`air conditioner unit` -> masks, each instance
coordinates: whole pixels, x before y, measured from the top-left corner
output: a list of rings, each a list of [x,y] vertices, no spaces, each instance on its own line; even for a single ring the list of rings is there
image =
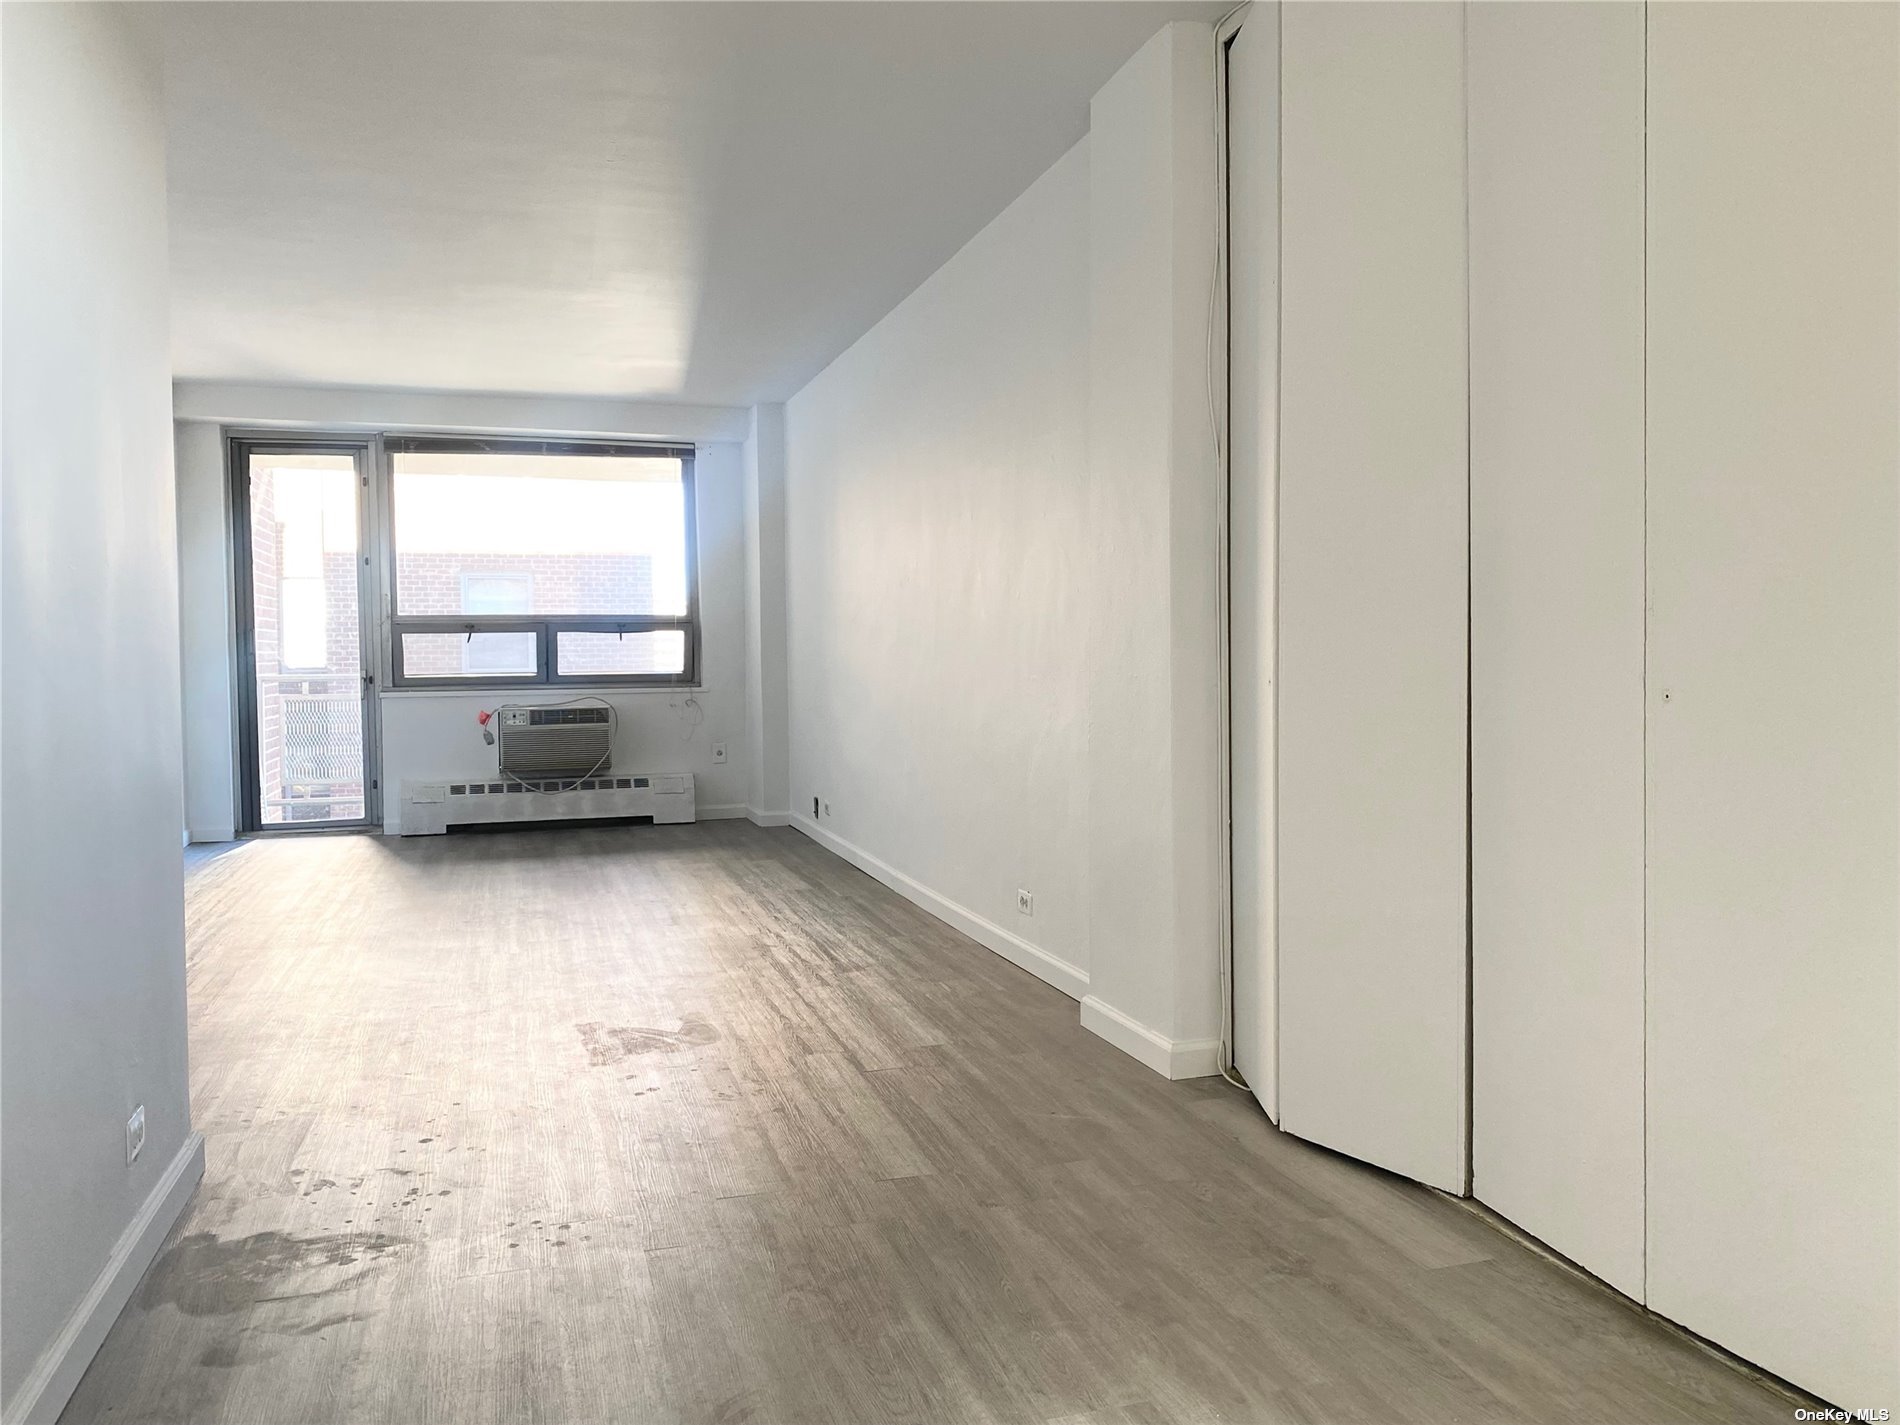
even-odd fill
[[[498,713],[499,766],[504,779],[585,778],[611,770],[612,711],[607,706],[558,706],[554,707],[503,707]]]

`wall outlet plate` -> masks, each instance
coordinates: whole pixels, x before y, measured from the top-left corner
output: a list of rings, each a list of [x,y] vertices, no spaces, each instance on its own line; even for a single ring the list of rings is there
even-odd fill
[[[727,744],[723,742],[716,742],[712,748],[712,759],[714,763],[718,764],[727,762]]]
[[[823,815],[828,818],[832,815],[832,809],[828,799],[823,801]]]
[[[126,1124],[125,1136],[126,1162],[128,1166],[134,1163],[142,1150],[145,1140],[145,1111],[142,1104],[134,1110]]]
[[[1019,913],[1028,916],[1033,916],[1033,895],[1029,890],[1018,889],[1016,893],[1016,906]]]

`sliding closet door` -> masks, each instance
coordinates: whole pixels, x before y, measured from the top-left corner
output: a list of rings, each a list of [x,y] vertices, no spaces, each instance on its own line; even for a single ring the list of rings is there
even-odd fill
[[[1468,13],[1471,328],[1472,1192],[1487,1205],[1632,1296],[1643,1296],[1643,196],[1644,10],[1634,4],[1475,4]]]
[[[1257,3],[1229,48],[1227,63],[1230,286],[1230,603],[1235,1053],[1237,1066],[1271,1117],[1278,1119],[1276,970],[1274,951],[1274,767],[1275,447],[1277,432],[1279,65],[1277,6]]]
[[[1461,1191],[1466,1181],[1466,752],[1467,468],[1463,21],[1454,3],[1282,5],[1281,286],[1282,312],[1279,519],[1278,852],[1280,1107],[1287,1130],[1433,1185]]]
[[[1900,1405],[1900,631],[1900,138],[1900,12],[1891,5],[1652,5],[1649,12],[1648,416],[1650,621],[1648,659],[1648,1301],[1658,1311],[1844,1407]]]

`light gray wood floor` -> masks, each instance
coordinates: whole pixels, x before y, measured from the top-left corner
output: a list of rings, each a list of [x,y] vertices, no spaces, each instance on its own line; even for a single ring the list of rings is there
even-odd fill
[[[389,841],[370,836],[261,841],[190,858],[188,896],[193,1111],[208,1140],[207,1178],[62,1418],[83,1422],[993,1421],[1786,1422],[1790,1403],[1432,1194],[1277,1134],[1247,1098],[1211,1080],[1171,1085],[1078,1027],[1074,1003],[932,919],[795,833],[728,823]]]

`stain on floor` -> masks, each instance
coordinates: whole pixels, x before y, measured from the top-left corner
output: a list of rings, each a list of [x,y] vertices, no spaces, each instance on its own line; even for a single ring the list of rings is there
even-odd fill
[[[658,1053],[673,1053],[710,1044],[718,1040],[720,1034],[710,1023],[696,1015],[687,1015],[674,1030],[632,1026],[605,1026],[593,1021],[575,1025],[592,1067],[616,1065],[634,1056]]]
[[[299,1236],[279,1231],[264,1231],[224,1240],[209,1232],[185,1235],[159,1257],[140,1290],[139,1305],[149,1311],[167,1303],[192,1316],[215,1316],[247,1312],[261,1305],[302,1301],[333,1296],[358,1286],[409,1244],[406,1239],[380,1233],[360,1232]]]

